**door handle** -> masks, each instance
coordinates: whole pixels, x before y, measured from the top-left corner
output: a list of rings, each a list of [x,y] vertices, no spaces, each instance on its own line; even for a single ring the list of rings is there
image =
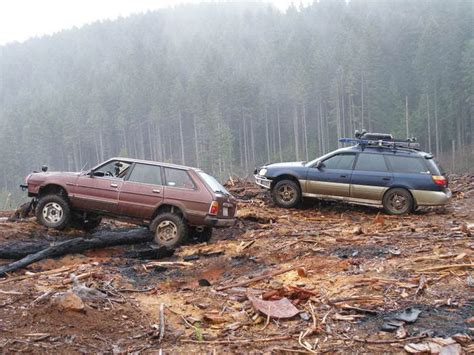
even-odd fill
[[[116,188],[119,186],[117,184],[113,183],[109,185],[111,186],[109,187],[113,187]]]
[[[389,177],[383,177],[382,179],[385,181],[389,181],[392,179]]]
[[[152,192],[155,193],[159,193],[162,191],[159,189],[153,189]]]
[[[347,175],[340,175],[341,178],[347,178]]]

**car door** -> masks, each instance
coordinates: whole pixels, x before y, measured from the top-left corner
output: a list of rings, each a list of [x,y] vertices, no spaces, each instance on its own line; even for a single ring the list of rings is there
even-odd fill
[[[80,175],[77,179],[75,185],[72,190],[71,201],[74,208],[89,211],[95,211],[110,214],[116,214],[118,211],[118,201],[119,191],[123,182],[122,176],[126,173],[131,164],[117,160],[112,160],[94,169],[89,174]]]
[[[365,200],[360,202],[375,203],[381,203],[384,193],[392,183],[393,179],[393,175],[388,168],[383,154],[377,153],[361,152],[358,155],[352,175],[351,182],[351,197],[358,200]]]
[[[316,164],[308,170],[306,186],[307,193],[305,195],[309,196],[314,195],[336,198],[350,197],[350,184],[353,165],[355,158],[355,153],[349,152],[345,152],[336,154]]]
[[[158,205],[162,202],[164,194],[163,188],[161,167],[153,164],[135,163],[130,173],[122,185],[119,196],[119,213],[120,215],[146,219],[151,219]]]

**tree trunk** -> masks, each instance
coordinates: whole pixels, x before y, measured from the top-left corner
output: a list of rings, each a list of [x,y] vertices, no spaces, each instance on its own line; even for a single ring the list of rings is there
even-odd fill
[[[198,130],[196,116],[193,112],[193,117],[194,135],[195,152],[196,156],[196,167],[200,167],[199,150],[198,134]]]
[[[406,96],[405,105],[405,117],[406,131],[406,135],[407,139],[410,138],[409,123],[409,119],[408,102],[408,96]]]
[[[306,115],[306,110],[305,103],[303,103],[302,106],[302,112],[303,128],[304,138],[303,136],[304,142],[305,161],[309,161],[308,146],[307,128]]]
[[[182,112],[183,111],[179,110],[179,116],[178,114],[179,124],[180,143],[181,149],[181,164],[184,165],[185,165],[185,157],[184,146],[184,142],[182,122]]]
[[[47,245],[43,242],[39,242],[35,247],[32,243],[22,244],[15,243],[16,249],[11,245],[6,247],[2,247],[2,252],[1,256],[15,259],[21,257],[22,259],[0,267],[0,275],[19,269],[36,262],[48,258],[57,257],[68,254],[76,253],[80,253],[87,250],[122,245],[135,244],[153,241],[153,235],[148,229],[133,229],[128,231],[113,232],[107,231],[94,234],[92,238],[82,238],[82,237],[70,239],[56,244]],[[167,257],[172,255],[173,251],[164,248],[162,257]]]
[[[268,119],[268,115],[267,106],[265,102],[265,105],[265,126],[265,130],[266,144],[267,158],[267,162],[270,162],[270,139],[269,134]]]
[[[247,133],[246,135],[247,130],[246,125],[246,119],[245,115],[242,109],[242,115],[243,131],[244,151],[244,167],[245,173],[246,175],[248,171],[249,157],[249,151],[247,139]]]
[[[361,127],[360,125],[361,130],[365,128],[364,115],[364,78],[363,71],[361,71]]]
[[[296,160],[299,161],[300,159],[299,152],[299,148],[298,121],[298,117],[297,106],[296,101],[293,105],[294,109],[293,118],[293,128],[294,136],[295,152]]]
[[[431,118],[430,113],[429,98],[429,94],[426,94],[427,113],[427,126],[428,144],[428,152],[430,152],[432,151],[431,146]]]
[[[434,110],[435,118],[435,143],[436,151],[436,155],[438,158],[440,153],[439,134],[438,119],[437,100],[437,87],[435,84],[435,90],[434,103],[435,107]]]
[[[277,103],[277,118],[278,136],[278,143],[279,155],[280,161],[283,161],[282,152],[281,135],[281,131],[280,114],[279,103]]]

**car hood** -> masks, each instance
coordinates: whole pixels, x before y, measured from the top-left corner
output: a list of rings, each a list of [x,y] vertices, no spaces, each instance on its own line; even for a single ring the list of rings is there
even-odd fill
[[[265,168],[278,168],[295,167],[299,167],[304,166],[305,161],[301,161],[299,162],[288,162],[276,163],[270,164],[265,166]]]
[[[37,172],[33,173],[29,176],[33,176],[36,178],[48,178],[58,176],[78,176],[82,173],[78,172]]]

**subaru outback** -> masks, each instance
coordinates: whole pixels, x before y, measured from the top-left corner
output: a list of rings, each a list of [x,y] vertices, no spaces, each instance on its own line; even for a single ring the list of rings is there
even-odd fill
[[[276,205],[287,208],[296,207],[304,198],[314,198],[343,201],[357,204],[381,207],[389,214],[402,214],[411,212],[420,206],[436,206],[448,204],[451,196],[446,175],[431,154],[419,150],[419,145],[412,140],[396,140],[389,134],[365,133],[357,133],[356,139],[348,138],[339,139],[344,143],[357,143],[352,146],[336,150],[309,162],[290,162],[265,165],[255,171],[256,184],[271,191],[273,200]]]
[[[95,227],[101,222],[101,216],[108,216],[147,226],[153,231],[157,244],[169,247],[175,247],[185,242],[189,236],[207,242],[211,237],[213,227],[233,226],[236,209],[236,200],[215,178],[196,168],[127,158],[113,158],[85,172],[70,173],[66,172],[47,172],[47,167],[43,167],[43,171],[30,174],[22,187],[28,189],[28,196],[33,197],[37,220],[45,226],[62,230],[71,223],[90,229]]]

